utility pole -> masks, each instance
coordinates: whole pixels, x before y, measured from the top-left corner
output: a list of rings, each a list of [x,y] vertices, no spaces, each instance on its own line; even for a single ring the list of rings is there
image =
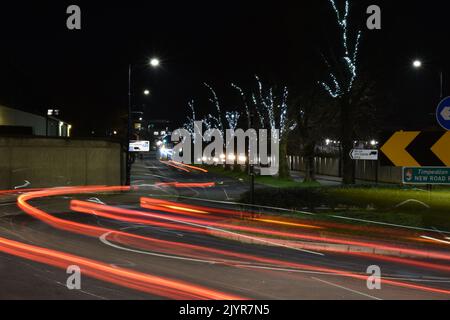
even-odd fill
[[[255,181],[254,166],[253,159],[250,159],[250,155],[249,148],[248,149],[247,156],[249,163],[249,167],[250,183],[250,202],[252,206],[252,212],[253,212],[254,200],[254,195],[255,185],[254,187]],[[252,127],[253,112],[250,112],[248,122],[248,129],[251,129]],[[252,214],[253,217],[253,213]]]
[[[129,64],[128,73],[128,105],[127,126],[126,151],[126,180],[125,185],[129,186],[130,184],[131,186],[131,161],[130,156],[131,156],[129,148],[131,137],[131,122],[132,124],[131,115],[132,109],[131,102],[132,104],[131,83],[132,66],[133,65]]]

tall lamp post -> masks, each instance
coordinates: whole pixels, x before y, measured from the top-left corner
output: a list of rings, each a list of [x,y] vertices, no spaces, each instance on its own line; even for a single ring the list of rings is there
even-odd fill
[[[130,149],[129,147],[131,138],[132,126],[132,77],[133,65],[129,63],[128,70],[128,106],[127,129],[127,137],[126,141],[127,145],[126,146],[127,150],[126,155],[126,178],[125,185],[131,185],[131,164],[132,166]],[[154,68],[157,68],[160,64],[160,60],[157,58],[151,58],[149,61],[149,65]],[[150,90],[145,90],[144,92],[145,96],[150,94]]]
[[[444,95],[443,90],[443,71],[441,70],[439,70],[440,86],[440,101],[442,101]],[[413,61],[412,65],[415,69],[419,69],[423,67],[423,64],[421,60],[417,59]]]

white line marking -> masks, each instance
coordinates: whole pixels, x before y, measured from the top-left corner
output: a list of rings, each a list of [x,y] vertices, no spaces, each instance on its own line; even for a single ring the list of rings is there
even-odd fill
[[[276,242],[272,242],[264,239],[260,239],[260,238],[241,234],[227,230],[208,226],[206,226],[199,224],[181,221],[177,220],[178,219],[162,218],[173,222],[176,222],[189,225],[203,228],[215,231],[217,231],[234,235],[236,235],[253,240],[255,240],[259,242],[271,244],[275,246],[283,247],[294,250],[321,256],[325,256],[325,254],[308,250],[304,249],[301,249],[282,244]]]
[[[396,205],[395,207],[398,208],[404,205],[413,202],[411,203],[416,203],[421,205],[429,209],[431,207],[429,206],[423,202],[415,199],[409,199],[407,200],[406,200]]]
[[[441,243],[448,244],[450,244],[450,242],[448,241],[443,240],[434,238],[433,237],[425,236],[420,236],[421,238],[434,241]]]
[[[231,199],[226,191],[226,189],[224,188],[222,188],[226,196],[227,200],[231,200]]]
[[[375,224],[384,225],[397,227],[423,231],[436,232],[436,230],[424,228],[416,227],[401,225],[375,221],[360,219],[347,217],[335,215],[332,215],[331,217],[348,220],[370,223]],[[450,234],[450,232],[446,231],[441,231],[441,232],[446,234]]]
[[[223,204],[235,205],[239,205],[258,208],[269,209],[281,211],[290,212],[300,213],[308,215],[315,215],[317,214],[309,212],[290,209],[282,208],[266,206],[256,205],[254,205],[243,203],[228,201],[224,201],[214,200],[199,198],[180,196],[178,196],[178,198],[194,200],[208,202]]]
[[[340,285],[336,284],[323,280],[314,277],[310,277],[315,280],[341,289],[363,296],[376,300],[382,300],[382,299],[366,294],[362,292],[345,287]]]
[[[25,180],[23,181],[26,182],[22,185],[16,186],[13,188],[17,190],[18,189],[25,188],[31,185],[31,183],[29,181]]]
[[[282,244],[254,237],[233,232],[228,230],[212,227],[190,222],[182,221],[175,219],[167,217],[158,216],[156,218],[187,225],[203,228],[210,230],[217,231],[234,235],[236,235],[253,240],[264,243],[272,244],[272,245],[286,248],[298,251],[312,254],[321,256],[325,256],[325,254],[317,252],[304,249],[301,249]],[[150,213],[146,213],[146,215],[151,217],[155,217],[154,215]]]
[[[236,267],[244,267],[258,269],[286,272],[300,273],[311,274],[317,274],[331,276],[344,277],[348,278],[347,275],[323,272],[317,271],[313,271],[298,269],[294,269],[275,267],[264,266],[246,265],[236,265]],[[442,283],[450,283],[450,279],[448,278],[427,279],[411,278],[402,277],[384,276],[383,279],[394,280],[404,281],[417,282]],[[363,273],[352,272],[352,274],[359,275],[368,275]]]
[[[93,197],[91,198],[90,198],[86,201],[90,202],[97,203],[97,204],[106,205],[106,203],[102,202],[99,198]]]
[[[145,251],[144,251],[122,247],[118,245],[112,243],[107,240],[106,237],[115,232],[109,232],[100,236],[99,239],[103,244],[113,247],[117,249],[123,250],[131,252],[137,253],[154,256],[166,258],[181,260],[194,262],[198,262],[212,264],[221,263],[218,261],[209,260],[205,260],[190,258],[182,257],[170,255],[161,254]]]

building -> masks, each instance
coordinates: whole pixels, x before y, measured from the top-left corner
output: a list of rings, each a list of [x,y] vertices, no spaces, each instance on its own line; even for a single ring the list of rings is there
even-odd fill
[[[63,137],[70,137],[71,133],[72,125],[69,124],[55,117],[53,110],[51,114],[44,116],[39,115],[0,105],[0,135],[29,135],[40,136]]]
[[[158,146],[161,142],[166,136],[171,134],[171,122],[167,120],[150,120],[152,121],[148,121],[147,128],[150,138],[150,142],[153,150],[156,150]]]

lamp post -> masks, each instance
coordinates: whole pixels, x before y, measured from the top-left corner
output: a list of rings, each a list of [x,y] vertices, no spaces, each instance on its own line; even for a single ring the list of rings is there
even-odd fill
[[[132,166],[131,157],[131,153],[129,147],[131,138],[132,124],[132,77],[133,65],[129,63],[128,70],[128,106],[127,129],[127,135],[126,144],[127,142],[126,149],[126,178],[125,185],[131,185],[131,164]],[[157,58],[151,58],[149,61],[149,65],[154,68],[157,68],[160,64],[160,60]],[[144,92],[145,96],[150,94],[150,90],[145,90]]]
[[[443,71],[441,70],[439,70],[440,86],[440,97],[439,101],[442,101],[444,93],[443,92]],[[421,60],[419,59],[415,59],[412,64],[412,65],[415,69],[419,69],[422,68],[423,64]]]

